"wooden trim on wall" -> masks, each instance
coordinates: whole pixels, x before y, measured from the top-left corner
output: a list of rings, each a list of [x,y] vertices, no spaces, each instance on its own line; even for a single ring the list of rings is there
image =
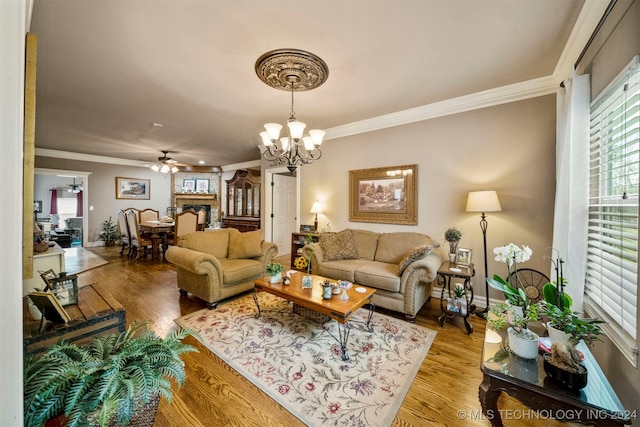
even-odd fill
[[[35,152],[35,122],[36,100],[36,76],[37,54],[37,35],[30,33],[26,33],[25,64],[24,134],[23,204],[23,279],[33,278],[33,250],[34,214],[33,210],[34,196],[34,174]]]

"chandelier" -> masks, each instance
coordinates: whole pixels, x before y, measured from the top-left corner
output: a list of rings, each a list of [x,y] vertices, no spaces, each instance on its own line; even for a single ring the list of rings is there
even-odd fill
[[[165,173],[175,173],[179,171],[179,168],[175,164],[178,162],[167,157],[168,151],[162,151],[163,155],[164,156],[158,157],[158,162],[150,167],[156,172]]]
[[[303,135],[306,124],[297,120],[295,116],[294,105],[294,92],[311,90],[323,84],[328,77],[328,67],[323,60],[310,52],[294,49],[280,49],[265,53],[256,61],[255,70],[258,76],[265,84],[277,89],[291,91],[291,107],[290,116],[287,122],[288,136],[280,137],[280,132],[283,126],[276,123],[268,123],[264,125],[265,131],[260,133],[264,147],[263,157],[274,166],[286,166],[292,175],[298,166],[309,164],[321,157],[322,153],[320,148],[326,131],[316,129],[310,130],[308,135]]]

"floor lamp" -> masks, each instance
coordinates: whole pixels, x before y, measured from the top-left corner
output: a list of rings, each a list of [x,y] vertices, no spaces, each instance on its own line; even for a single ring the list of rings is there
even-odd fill
[[[486,308],[476,313],[479,316],[485,318],[489,308],[489,286],[486,280],[488,278],[487,257],[487,246],[486,235],[487,227],[486,212],[497,212],[502,210],[496,191],[482,191],[477,191],[469,192],[466,208],[466,212],[481,212],[481,218],[480,225],[483,235],[484,264],[485,282]]]

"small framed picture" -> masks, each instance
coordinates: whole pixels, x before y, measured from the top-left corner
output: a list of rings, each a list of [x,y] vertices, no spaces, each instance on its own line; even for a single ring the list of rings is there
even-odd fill
[[[300,227],[300,232],[303,233],[309,233],[314,232],[316,231],[314,226],[312,225],[301,224]]]
[[[302,288],[305,289],[309,289],[313,288],[313,277],[309,275],[306,275],[302,277]]]
[[[457,263],[461,265],[467,265],[467,266],[471,264],[472,253],[471,249],[462,248],[458,248],[457,255]]]
[[[195,185],[197,193],[208,193],[209,191],[209,179],[196,179]]]
[[[186,191],[191,192],[195,191],[196,185],[196,180],[194,179],[184,179],[183,182],[183,189]]]

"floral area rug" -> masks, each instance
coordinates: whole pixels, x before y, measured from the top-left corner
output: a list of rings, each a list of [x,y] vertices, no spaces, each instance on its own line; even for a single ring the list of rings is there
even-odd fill
[[[389,426],[395,417],[436,335],[435,331],[375,312],[372,319],[373,333],[365,327],[368,309],[359,309],[352,318],[347,350],[350,360],[343,361],[340,345],[328,332],[337,337],[337,322],[333,320],[321,324],[292,312],[292,303],[262,291],[258,296],[262,312],[260,318],[256,319],[257,309],[251,293],[218,306],[215,310],[204,309],[175,320],[179,325],[199,331],[201,341],[205,346],[303,422],[311,426]]]

